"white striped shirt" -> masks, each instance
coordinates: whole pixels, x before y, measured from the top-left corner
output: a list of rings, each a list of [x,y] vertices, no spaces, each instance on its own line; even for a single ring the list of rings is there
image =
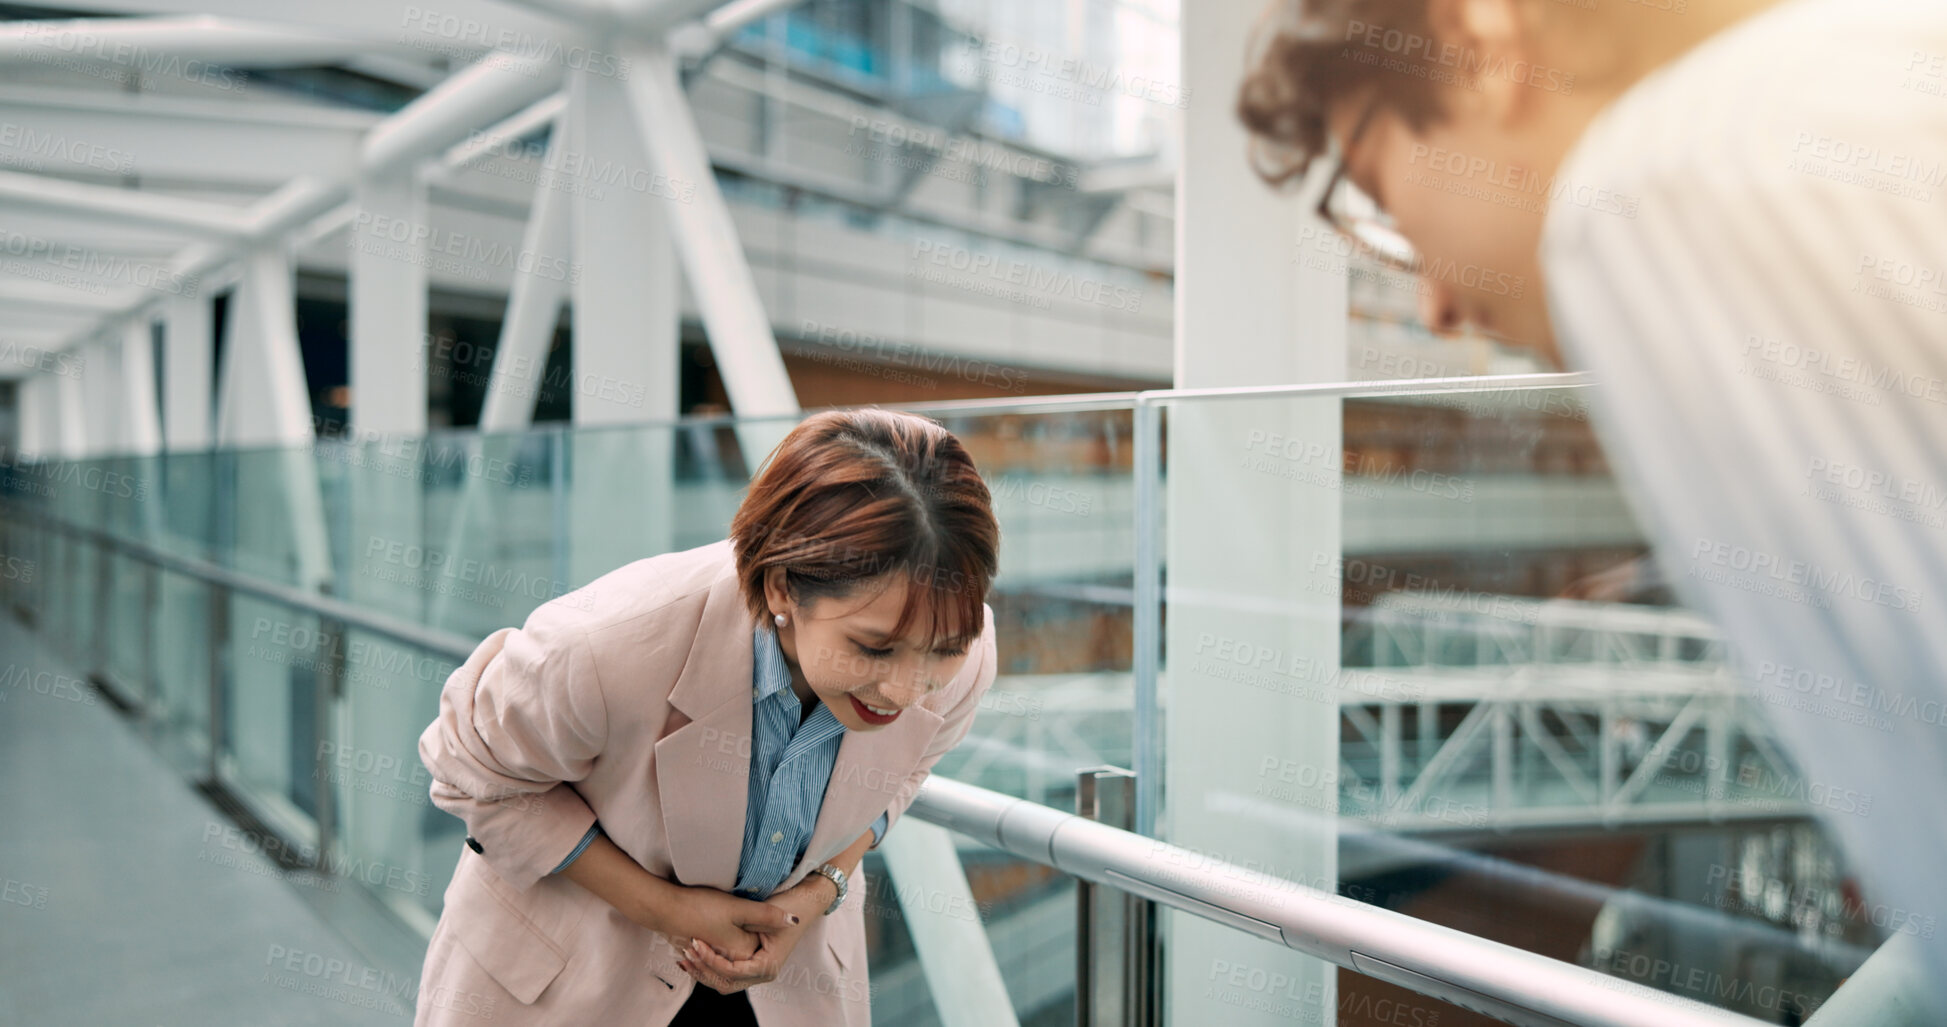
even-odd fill
[[[1789,787],[1837,831],[1885,929],[1921,934],[1940,977],[1947,971],[1947,651],[1947,6],[1940,0],[1793,0],[1732,25],[1634,86],[1599,115],[1561,166],[1541,251],[1552,317],[1568,364],[1594,373],[1591,416],[1677,594],[1715,619],[1802,777]],[[1634,199],[1634,217],[1573,200],[1584,186]]]

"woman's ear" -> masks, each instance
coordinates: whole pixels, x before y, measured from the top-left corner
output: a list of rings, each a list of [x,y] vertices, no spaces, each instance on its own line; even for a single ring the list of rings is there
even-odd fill
[[[796,604],[792,601],[787,584],[787,571],[782,567],[774,566],[766,570],[764,577],[764,592],[769,613],[773,616],[782,613],[795,621],[794,613]]]

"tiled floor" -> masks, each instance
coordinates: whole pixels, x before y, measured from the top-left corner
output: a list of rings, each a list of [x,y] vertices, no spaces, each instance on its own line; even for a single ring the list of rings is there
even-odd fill
[[[163,761],[117,712],[19,623],[0,614],[0,1025],[185,1025],[350,1025],[410,1023],[419,965],[375,966],[326,925],[269,861],[235,835],[233,825]]]

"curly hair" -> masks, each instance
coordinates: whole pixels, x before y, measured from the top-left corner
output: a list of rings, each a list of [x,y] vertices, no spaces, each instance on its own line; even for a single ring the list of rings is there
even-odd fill
[[[1340,102],[1369,97],[1400,115],[1416,132],[1439,120],[1444,112],[1434,80],[1402,71],[1388,53],[1399,49],[1392,40],[1432,40],[1427,0],[1275,0],[1254,29],[1248,70],[1239,89],[1236,114],[1252,135],[1250,158],[1254,171],[1274,186],[1304,174],[1312,160],[1327,150],[1326,115]]]

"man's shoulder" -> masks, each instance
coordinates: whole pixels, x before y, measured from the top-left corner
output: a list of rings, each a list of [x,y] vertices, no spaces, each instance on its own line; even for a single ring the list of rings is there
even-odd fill
[[[1917,47],[1947,50],[1947,20],[1912,0],[1788,0],[1729,25],[1636,82],[1597,113],[1561,161],[1547,216],[1549,237],[1578,235],[1600,224],[1619,229],[1645,207],[1679,205],[1684,219],[1709,209],[1712,194],[1747,199],[1755,186],[1780,198],[1803,191],[1861,190],[1845,177],[1859,154],[1884,142],[1897,153],[1907,139],[1938,123],[1940,98],[1920,89],[1906,66]]]

